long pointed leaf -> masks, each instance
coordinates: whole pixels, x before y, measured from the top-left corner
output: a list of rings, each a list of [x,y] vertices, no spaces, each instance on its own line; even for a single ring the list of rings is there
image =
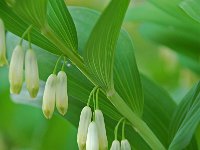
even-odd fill
[[[199,124],[200,118],[200,82],[194,86],[187,94],[179,105],[178,109],[177,109],[171,122],[170,136],[172,140],[171,145],[170,143],[169,149],[173,150],[176,149],[182,149],[186,147],[189,143],[190,142],[198,124]]]
[[[96,80],[98,84],[98,85],[102,87],[105,91],[109,90],[113,90],[114,86],[113,81],[113,73],[114,57],[116,45],[123,20],[124,16],[130,0],[112,0],[109,5],[100,17],[93,30],[90,36],[86,45],[84,59],[89,70],[95,81]]]

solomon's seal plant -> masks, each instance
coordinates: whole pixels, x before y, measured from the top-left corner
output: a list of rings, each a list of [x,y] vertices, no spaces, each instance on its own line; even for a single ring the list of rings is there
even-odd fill
[[[153,17],[146,18],[135,10],[131,10],[127,12],[130,0],[111,0],[107,7],[100,13],[94,11],[89,9],[77,7],[68,7],[63,0],[0,0],[0,67],[9,64],[9,71],[8,75],[9,79],[11,97],[21,99],[25,90],[33,101],[27,103],[32,104],[41,108],[45,117],[50,120],[56,112],[77,126],[77,142],[79,150],[128,150],[133,149],[144,150],[148,149],[159,150],[179,150],[198,145],[193,145],[197,140],[194,136],[195,131],[199,123],[200,105],[200,84],[198,83],[193,87],[183,99],[178,106],[169,95],[139,72],[134,54],[134,46],[129,34],[122,26],[127,11],[126,20],[133,20],[140,17],[158,23],[169,26],[165,19],[159,20]],[[168,8],[177,10],[182,17],[174,19],[177,14],[172,15],[170,21],[174,21],[173,25],[183,30],[193,27],[198,30],[190,31],[199,33],[199,13],[195,13],[198,9],[196,4],[198,0],[179,0],[183,2],[174,4],[164,0]],[[153,14],[147,11],[160,12],[149,4],[141,8],[148,15]],[[164,38],[153,36],[149,38],[165,43],[169,41]],[[189,41],[195,43],[198,39],[192,34],[188,36]],[[13,42],[16,48],[6,48],[6,40],[7,42],[7,47],[10,47],[9,43]],[[158,6],[162,7],[156,0],[150,0]],[[24,76],[25,73],[25,80],[26,88],[23,88]],[[121,126],[122,134],[117,133]],[[166,14],[163,12],[155,15],[161,15]],[[7,38],[4,31],[7,30]],[[133,17],[132,12],[137,14]],[[17,35],[19,37],[14,36],[11,32]],[[184,15],[180,9],[185,11]],[[183,27],[184,22],[188,24]],[[9,53],[13,50],[11,57]],[[189,25],[192,19],[192,26]],[[164,6],[165,12],[168,12]],[[161,27],[160,29],[155,32],[161,31]],[[196,46],[192,47],[196,50]],[[56,106],[57,111],[54,111]],[[174,46],[172,41],[171,45]]]

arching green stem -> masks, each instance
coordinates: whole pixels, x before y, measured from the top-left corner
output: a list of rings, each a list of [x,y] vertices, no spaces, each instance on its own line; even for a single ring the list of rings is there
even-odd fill
[[[165,148],[159,140],[147,125],[138,115],[133,112],[121,97],[115,90],[116,89],[112,89],[109,91],[105,91],[105,89],[101,89],[102,91],[107,97],[115,107],[132,125],[132,126],[148,144],[153,150],[165,150]],[[71,50],[67,47],[62,42],[52,30],[49,26],[45,26],[42,30],[42,34],[48,38],[59,50],[65,54],[82,73],[96,86],[98,86],[97,82],[93,79],[91,75],[88,71],[84,63],[82,58],[75,52]]]

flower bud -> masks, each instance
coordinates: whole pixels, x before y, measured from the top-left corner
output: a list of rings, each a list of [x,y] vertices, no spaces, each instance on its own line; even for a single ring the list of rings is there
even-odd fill
[[[77,137],[77,141],[79,148],[79,150],[84,150],[86,147],[86,143],[88,128],[91,121],[92,116],[92,112],[90,107],[89,106],[85,106],[82,110],[81,112],[79,124]]]
[[[68,101],[67,86],[67,77],[65,72],[64,71],[60,71],[57,76],[57,82],[56,97],[56,106],[60,114],[65,115],[67,111],[68,107]]]
[[[9,72],[10,91],[13,94],[19,94],[21,90],[23,82],[23,70],[24,56],[24,52],[21,45],[17,45],[14,50],[12,54],[10,65]]]
[[[28,90],[31,97],[34,98],[36,97],[39,89],[39,77],[38,68],[37,59],[33,50],[32,49],[28,49],[26,53],[25,60],[25,73],[26,85]]]
[[[120,150],[120,142],[118,140],[114,140],[112,143],[110,150]]]
[[[131,150],[131,148],[130,144],[127,139],[125,139],[121,141],[121,150]]]
[[[99,150],[99,144],[98,133],[96,124],[94,121],[90,123],[88,129],[87,137],[86,146],[86,150]]]
[[[43,102],[42,106],[43,112],[46,118],[49,119],[52,117],[54,111],[55,103],[56,86],[57,79],[56,75],[52,74],[48,77],[48,78],[46,82],[45,89],[44,88]]]
[[[107,138],[105,125],[104,120],[103,114],[101,110],[95,110],[95,120],[97,127],[98,132],[99,144],[100,142],[99,149],[102,150],[107,150],[108,148],[108,143]]]
[[[3,21],[0,17],[0,67],[6,64],[7,64],[6,53],[6,49],[5,34],[5,30]]]

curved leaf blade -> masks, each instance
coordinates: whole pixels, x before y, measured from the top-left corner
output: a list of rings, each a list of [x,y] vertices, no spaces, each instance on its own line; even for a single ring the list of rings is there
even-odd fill
[[[199,117],[200,111],[200,82],[199,82],[190,90],[179,105],[177,109],[171,122],[170,136],[172,141],[169,147],[169,149],[173,150],[176,149],[182,149],[186,147],[190,142],[195,131],[198,125],[200,120],[200,115]]]
[[[65,44],[71,50],[77,51],[78,49],[78,42],[76,30],[74,23],[70,14],[63,0],[49,0],[48,9],[47,14],[48,12],[48,22],[50,26],[54,31],[57,35]]]
[[[98,20],[89,38],[84,51],[84,60],[90,72],[93,77],[97,82],[99,86],[103,88],[105,91],[110,90],[110,91],[114,89],[113,78],[113,73],[114,59],[115,49],[124,16],[130,0],[112,0],[108,6],[104,11]],[[112,22],[111,20],[112,17]]]
[[[17,15],[26,20],[29,24],[30,25],[32,24],[40,28],[44,26],[46,23],[47,16],[46,14],[47,8],[47,4],[48,0],[28,0],[30,1],[24,0],[16,0],[11,7],[11,8]]]
[[[127,40],[131,38],[130,37],[128,33],[123,30],[120,33],[119,41],[117,45],[116,53],[115,57],[114,76],[115,84],[116,91],[118,92],[134,112],[140,116],[142,116],[143,111],[144,99],[142,86],[140,77],[135,58],[134,54],[134,50],[132,42],[133,41]],[[122,60],[124,61],[119,61]]]

